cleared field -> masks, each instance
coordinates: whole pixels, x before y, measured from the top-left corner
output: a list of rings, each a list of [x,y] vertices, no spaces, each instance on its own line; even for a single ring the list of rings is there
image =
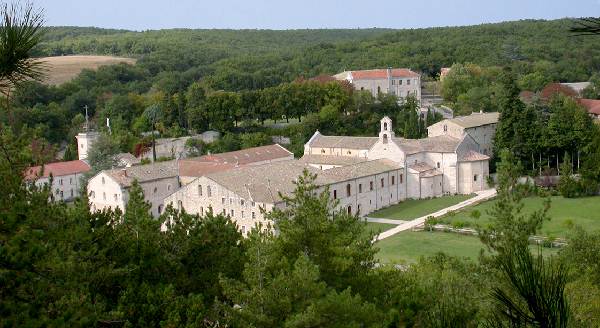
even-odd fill
[[[573,226],[577,225],[589,231],[595,231],[600,230],[600,197],[589,197],[570,199],[559,196],[551,197],[551,207],[548,214],[552,220],[544,222],[540,233],[545,236],[556,237],[565,237]],[[474,227],[478,225],[485,227],[489,223],[490,217],[488,214],[496,200],[491,200],[472,207],[467,208],[462,211],[441,218],[443,222],[461,227]],[[536,197],[523,198],[523,213],[530,213],[543,207],[544,198]],[[472,218],[471,213],[476,210],[482,215],[478,219]]]
[[[397,225],[379,223],[367,222],[366,225],[366,231],[370,232],[379,233],[390,229],[396,226]]]
[[[380,249],[376,256],[381,262],[387,264],[391,263],[398,264],[415,263],[422,257],[428,257],[443,252],[449,255],[468,258],[476,260],[484,246],[477,237],[443,232],[432,232],[422,231],[418,232],[406,231],[393,236],[378,242],[374,245]],[[542,248],[543,255],[550,255],[555,254],[559,251],[556,249]],[[536,253],[539,248],[536,246],[530,246],[532,252]]]
[[[75,77],[84,69],[96,69],[101,66],[110,65],[121,63],[135,64],[136,60],[132,58],[105,56],[59,56],[55,57],[44,57],[39,59],[44,62],[47,68],[47,77],[44,82],[44,83],[52,85],[58,85],[69,81]]]
[[[447,196],[429,199],[407,200],[400,203],[378,211],[371,214],[368,216],[375,218],[381,218],[403,220],[411,220],[438,211],[442,209],[459,203],[473,197],[475,195],[455,195],[453,196]]]

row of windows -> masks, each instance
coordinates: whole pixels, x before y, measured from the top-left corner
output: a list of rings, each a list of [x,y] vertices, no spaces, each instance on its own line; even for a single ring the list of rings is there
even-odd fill
[[[71,176],[69,179],[69,184],[72,185],[73,183],[73,179]],[[63,185],[63,180],[62,178],[58,180],[59,185]]]
[[[58,197],[59,195],[62,200],[64,197],[64,192],[62,190],[58,189],[57,188],[55,192]],[[70,191],[70,196],[71,198],[74,197],[74,191],[72,188]]]
[[[403,81],[402,79],[396,80],[392,79],[392,85],[403,85]],[[411,85],[411,80],[409,79],[406,80],[406,85]]]
[[[350,197],[352,195],[351,184],[347,184],[346,187],[346,197]],[[373,191],[374,189],[374,182],[370,180],[369,185],[369,191]],[[380,181],[381,188],[384,188],[385,184],[385,182],[384,178],[381,178]],[[396,183],[395,176],[391,176],[391,185],[395,185]],[[362,193],[363,191],[362,184],[358,184],[358,193]],[[399,183],[402,184],[403,182],[403,174],[399,174]],[[333,199],[337,199],[337,190],[333,190]]]
[[[231,209],[229,213],[229,214],[232,218],[235,217],[235,210],[233,209]],[[256,219],[256,214],[253,210],[251,213],[251,219]],[[245,217],[245,211],[241,211],[241,218],[244,219]],[[223,209],[222,212],[223,215],[227,215],[228,214],[226,209]]]

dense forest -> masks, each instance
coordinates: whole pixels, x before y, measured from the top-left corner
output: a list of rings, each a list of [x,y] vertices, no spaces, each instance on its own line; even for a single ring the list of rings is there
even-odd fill
[[[599,80],[594,73],[600,66],[600,43],[595,37],[570,35],[568,31],[574,20],[524,21],[474,26],[407,30],[366,29],[346,30],[299,30],[281,31],[259,30],[167,30],[138,32],[92,28],[64,27],[49,27],[33,52],[36,56],[86,54],[130,56],[139,60],[135,66],[125,64],[103,67],[96,71],[84,70],[76,79],[59,86],[46,86],[33,82],[22,86],[13,94],[14,102],[10,112],[3,111],[0,119],[7,123],[11,119],[14,126],[32,129],[36,142],[45,152],[35,157],[41,161],[54,160],[59,144],[68,144],[68,156],[75,154],[73,137],[83,122],[83,107],[88,106],[93,120],[101,130],[107,117],[111,119],[114,140],[122,151],[134,152],[149,141],[141,137],[141,132],[152,130],[148,108],[158,108],[158,129],[163,136],[176,136],[213,129],[229,134],[225,143],[213,146],[214,150],[234,150],[242,146],[241,138],[256,141],[244,145],[259,145],[269,140],[265,135],[284,135],[292,138],[291,150],[301,155],[302,145],[317,128],[325,134],[372,135],[382,114],[395,118],[398,136],[423,137],[426,125],[438,120],[432,113],[427,123],[413,116],[408,109],[419,105],[410,102],[399,107],[389,96],[372,97],[339,84],[309,78],[344,70],[392,66],[411,68],[424,74],[424,80],[435,79],[441,67],[455,66],[454,74],[441,86],[447,104],[456,109],[456,114],[467,114],[473,111],[498,111],[502,85],[497,80],[502,69],[510,68],[521,90],[537,90],[547,82]],[[272,130],[272,122],[301,118],[303,125]]]

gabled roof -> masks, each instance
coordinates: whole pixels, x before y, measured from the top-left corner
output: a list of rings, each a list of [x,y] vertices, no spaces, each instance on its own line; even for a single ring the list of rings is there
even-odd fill
[[[28,168],[25,172],[25,178],[28,180],[34,180],[41,177],[48,177],[51,175],[55,177],[70,175],[75,174],[81,174],[87,172],[91,169],[89,165],[83,161],[79,160],[73,160],[75,161],[58,162],[50,163],[43,165],[43,173],[42,170],[42,166],[36,166]]]
[[[378,137],[358,137],[336,136],[325,136],[317,132],[309,142],[309,147],[328,148],[343,148],[361,150],[368,150],[378,141]]]
[[[451,153],[455,152],[461,140],[447,135],[441,135],[439,136],[431,137],[420,139],[415,139],[393,138],[393,140],[404,153],[409,154],[413,154],[421,152],[428,152]]]
[[[347,166],[339,167],[328,170],[322,171],[303,162],[295,160],[284,161],[255,166],[245,166],[226,171],[207,174],[206,178],[212,180],[242,197],[247,197],[257,202],[276,203],[283,201],[279,194],[290,195],[295,189],[294,181],[301,175],[305,169],[309,172],[317,175],[315,184],[321,186],[356,178],[386,172],[400,168],[398,164],[386,159],[369,161]]]
[[[236,164],[217,162],[205,162],[194,160],[184,159],[179,161],[178,165],[179,167],[179,172],[180,176],[185,177],[199,177],[211,173],[223,171],[231,169],[236,167]]]
[[[590,99],[578,99],[579,104],[585,108],[588,112],[588,113],[596,115],[600,115],[600,100]]]
[[[545,100],[549,99],[554,95],[559,93],[573,98],[577,97],[578,93],[574,89],[569,86],[558,83],[550,83],[544,87],[540,92],[540,97]]]
[[[311,164],[338,165],[349,165],[367,161],[367,159],[365,158],[346,156],[322,155],[315,155],[305,154],[299,161]]]
[[[168,178],[178,177],[178,168],[176,159],[171,161],[159,162],[143,165],[132,166],[125,168],[102,171],[115,180],[120,185],[123,187],[130,187],[134,180],[136,180],[141,183],[146,182]]]
[[[499,119],[500,113],[496,112],[490,112],[488,113],[473,113],[467,116],[461,116],[451,119],[448,121],[454,123],[464,128],[470,128],[497,123]]]
[[[353,80],[376,79],[388,79],[388,69],[373,69],[371,70],[366,70],[350,71]],[[391,78],[398,78],[419,77],[419,74],[409,69],[405,68],[396,68],[391,70]]]
[[[258,162],[277,160],[289,157],[293,158],[293,153],[278,144],[250,148],[237,151],[207,155],[188,159],[190,161],[225,163],[241,165]]]
[[[458,161],[465,162],[477,161],[488,160],[491,158],[488,156],[472,150],[470,150],[460,155],[459,154]]]

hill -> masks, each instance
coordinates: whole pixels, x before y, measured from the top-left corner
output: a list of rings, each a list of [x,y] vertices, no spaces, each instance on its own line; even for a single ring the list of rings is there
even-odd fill
[[[45,84],[58,85],[71,80],[80,74],[83,69],[91,69],[95,70],[101,66],[123,63],[135,64],[136,60],[131,58],[107,56],[57,56],[53,57],[44,57],[39,59],[44,62],[48,69]]]

